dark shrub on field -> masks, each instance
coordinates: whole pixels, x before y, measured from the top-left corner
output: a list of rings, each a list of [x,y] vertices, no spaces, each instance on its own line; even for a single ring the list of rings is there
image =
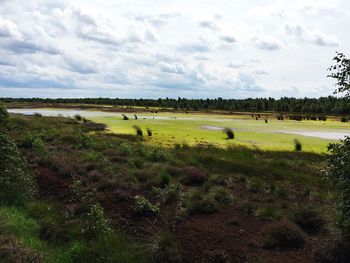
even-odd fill
[[[77,114],[73,116],[75,117],[74,118],[79,121],[82,121],[82,117],[78,114]]]
[[[211,214],[217,211],[217,204],[213,196],[205,193],[198,190],[194,190],[194,191],[187,193],[187,197],[185,201],[185,205],[189,214],[191,215],[196,214]]]
[[[190,166],[191,167],[186,167],[182,169],[182,173],[183,173],[185,177],[183,179],[185,184],[190,185],[199,185],[203,184],[206,180],[208,175],[201,170],[199,168]]]
[[[349,120],[349,118],[345,116],[342,116],[341,118],[341,122],[348,122]]]
[[[331,240],[317,250],[314,255],[314,258],[316,262],[325,263],[348,263],[350,258],[350,240],[343,239],[339,239],[337,240]]]
[[[301,142],[295,139],[294,141],[294,145],[295,151],[301,151],[302,149],[302,144],[300,143]]]
[[[129,120],[129,118],[124,114],[122,114],[123,118],[123,120]]]
[[[264,247],[270,249],[279,249],[283,250],[300,249],[304,247],[306,243],[305,239],[305,235],[299,227],[287,221],[282,221],[278,222],[269,224],[265,227],[263,231],[265,236]]]
[[[148,136],[152,136],[152,130],[149,128],[147,128],[147,132]]]
[[[159,263],[173,263],[182,262],[179,249],[175,238],[172,232],[168,231],[162,231],[160,234],[155,237],[152,245],[153,249],[153,255],[154,261],[152,262]]]
[[[23,204],[33,199],[36,193],[36,185],[34,176],[29,170],[25,161],[19,152],[16,145],[12,139],[4,132],[0,132],[0,202],[7,204]]]
[[[133,127],[136,131],[137,136],[138,136],[142,137],[143,135],[143,134],[142,130],[139,126],[135,125]]]
[[[301,115],[289,115],[289,119],[291,120],[302,121],[303,120],[303,116]]]
[[[222,131],[227,135],[227,139],[234,139],[234,134],[233,130],[229,128],[226,128]]]
[[[294,222],[298,225],[306,232],[310,234],[317,234],[322,232],[325,228],[326,224],[326,220],[315,210],[311,208],[302,208],[294,213],[293,218],[294,218]]]

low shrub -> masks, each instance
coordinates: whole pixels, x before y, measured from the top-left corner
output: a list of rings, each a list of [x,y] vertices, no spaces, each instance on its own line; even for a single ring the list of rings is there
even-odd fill
[[[302,208],[300,209],[294,213],[293,218],[295,223],[302,229],[306,232],[310,234],[316,234],[320,233],[324,230],[326,225],[326,221],[317,211],[312,208]]]
[[[25,161],[19,152],[16,145],[12,139],[4,132],[0,132],[0,202],[7,204],[23,204],[33,199],[37,191],[37,188],[34,176],[30,171]]]
[[[281,217],[281,214],[279,210],[276,207],[272,206],[268,206],[263,208],[258,208],[256,212],[255,213],[256,218],[260,220],[269,221],[270,221],[282,218]]]
[[[135,125],[133,127],[136,131],[137,136],[138,136],[142,137],[143,135],[143,134],[142,130],[139,126]]]
[[[160,176],[160,183],[162,187],[166,186],[167,184],[168,186],[171,180],[171,176],[168,173],[164,172],[161,172],[159,176]]]
[[[294,141],[294,147],[295,151],[301,151],[302,149],[302,145],[296,138]]]
[[[229,190],[224,187],[220,186],[214,186],[210,191],[210,195],[212,195],[214,199],[218,202],[222,204],[229,204],[233,202],[233,197],[230,192]]]
[[[83,118],[78,114],[77,114],[73,116],[75,117],[74,118],[78,121],[82,121]]]
[[[345,116],[342,116],[341,118],[341,122],[348,122],[349,120],[349,118]]]
[[[218,210],[216,201],[215,200],[213,196],[199,191],[198,190],[194,190],[194,191],[189,192],[185,201],[185,205],[189,214],[191,215],[196,214],[211,214],[217,211]]]
[[[232,129],[230,128],[226,128],[222,131],[226,134],[228,140],[229,139],[234,139],[235,135],[234,137],[234,133]]]
[[[300,249],[304,247],[306,243],[305,236],[301,229],[297,226],[287,221],[279,221],[281,222],[272,223],[268,225],[264,228],[263,232],[265,236],[264,247],[270,249],[279,249],[283,250]]]
[[[181,190],[181,185],[179,184],[170,184],[163,188],[159,188],[153,187],[152,192],[155,195],[162,200],[162,202],[166,204],[170,204],[176,202],[178,199],[179,201]]]
[[[140,215],[158,214],[156,213],[158,213],[160,209],[160,206],[157,202],[157,204],[151,204],[150,201],[143,196],[138,195],[134,197],[135,201],[135,212]]]
[[[0,130],[3,126],[4,127],[8,124],[9,116],[9,115],[6,109],[0,101],[0,128],[1,126]]]

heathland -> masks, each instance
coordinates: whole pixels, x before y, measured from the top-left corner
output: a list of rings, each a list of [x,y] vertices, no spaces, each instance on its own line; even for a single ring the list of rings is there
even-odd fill
[[[74,111],[70,118],[65,110],[36,109],[23,109],[24,113],[42,112],[33,115],[9,114],[1,129],[1,186],[0,227],[0,256],[9,261],[30,262],[311,262],[332,260],[339,256],[331,254],[329,244],[340,237],[335,200],[339,194],[327,179],[326,146],[346,135],[349,125],[340,116],[294,115],[275,113],[184,112],[180,113],[162,112],[158,109],[117,111]],[[341,255],[347,254],[339,248]]]

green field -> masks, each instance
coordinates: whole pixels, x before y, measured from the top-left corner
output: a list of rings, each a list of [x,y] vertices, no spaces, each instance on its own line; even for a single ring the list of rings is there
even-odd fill
[[[257,120],[248,113],[221,114],[217,113],[180,113],[162,112],[154,113],[148,112],[136,113],[138,119],[134,119],[134,113],[125,113],[129,120],[123,120],[122,113],[118,112],[91,110],[62,109],[44,108],[37,108],[35,109],[15,109],[10,112],[17,113],[32,114],[39,111],[42,115],[53,116],[61,115],[72,117],[77,114],[95,122],[107,124],[110,132],[121,134],[135,134],[134,124],[142,128],[144,134],[143,138],[146,143],[168,147],[172,147],[176,144],[187,144],[191,145],[204,144],[209,144],[221,147],[227,146],[231,144],[241,145],[264,150],[294,150],[294,140],[296,139],[301,142],[303,151],[319,153],[326,152],[328,143],[337,141],[346,135],[350,136],[350,123],[344,123],[336,118],[330,118],[326,121],[298,121],[290,120],[286,118],[282,121],[277,119],[275,114],[261,114],[261,118]],[[235,139],[231,140],[227,140],[225,135],[222,130],[225,126],[231,128],[235,134]],[[152,129],[152,136],[147,136],[147,128]]]
[[[263,118],[257,120],[248,116],[232,115],[228,116],[220,115],[184,114],[175,114],[165,113],[155,115],[153,119],[152,115],[138,115],[138,120],[134,119],[133,115],[129,114],[129,121],[124,121],[120,116],[113,117],[101,116],[88,118],[94,121],[107,124],[112,132],[126,134],[135,134],[133,126],[136,125],[140,126],[146,135],[146,128],[150,128],[153,132],[152,138],[145,136],[145,140],[150,143],[166,146],[171,146],[177,143],[187,143],[191,145],[200,144],[213,144],[221,146],[225,146],[231,144],[237,144],[260,148],[266,150],[294,150],[294,139],[298,140],[302,143],[304,151],[321,152],[325,152],[328,144],[337,140],[326,138],[321,138],[296,134],[304,132],[310,133],[315,132],[327,137],[327,133],[347,133],[350,129],[350,125],[333,120],[327,121],[295,121],[289,120],[279,121],[274,118],[270,118],[266,124]],[[235,133],[235,140],[227,140],[225,134],[218,128],[229,127],[233,129]]]

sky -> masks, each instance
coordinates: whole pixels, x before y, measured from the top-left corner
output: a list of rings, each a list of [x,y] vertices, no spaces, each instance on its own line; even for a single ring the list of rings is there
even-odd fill
[[[61,97],[160,98],[171,97],[203,98],[292,97],[317,97],[331,95],[335,89],[334,82],[327,77],[327,68],[333,64],[332,59],[337,51],[350,55],[350,0],[191,0],[80,0],[69,1],[37,0],[0,0],[0,97],[33,97],[54,98]]]

